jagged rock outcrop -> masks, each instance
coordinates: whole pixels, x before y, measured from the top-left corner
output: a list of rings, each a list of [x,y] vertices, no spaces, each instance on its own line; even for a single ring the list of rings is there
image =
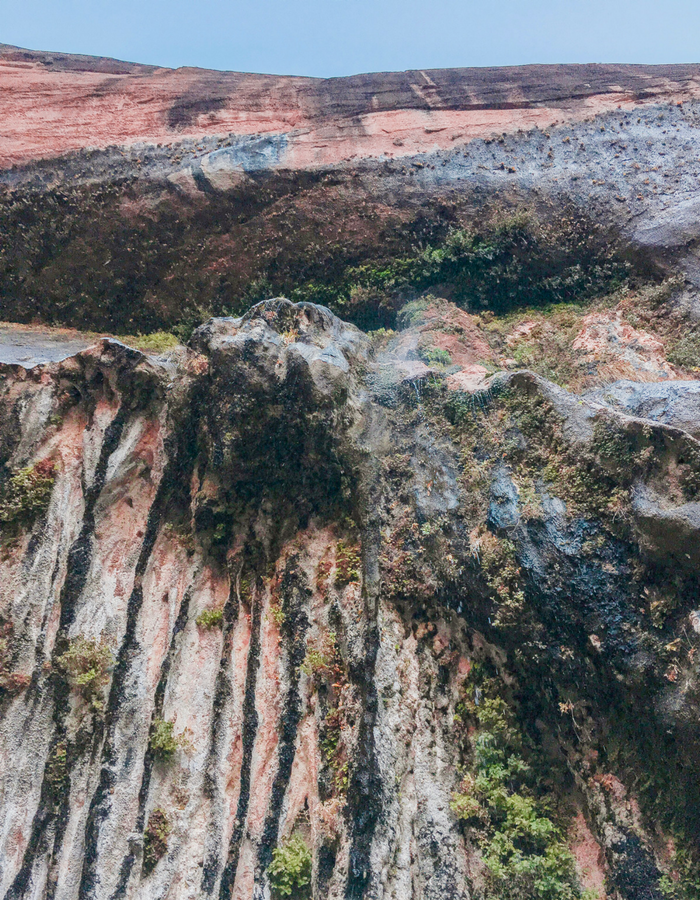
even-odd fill
[[[166,360],[107,339],[60,362],[4,366],[0,418],[2,558],[0,671],[1,895],[7,898],[264,898],[286,873],[298,897],[355,898],[581,897],[583,888],[612,900],[693,896],[698,828],[698,523],[700,444],[678,418],[652,417],[620,387],[613,400],[582,398],[525,369],[488,373],[488,345],[474,320],[448,303],[415,305],[403,332],[370,338],[323,307],[279,299],[258,304],[241,318],[211,319]],[[673,538],[662,522],[682,523],[683,539]]]

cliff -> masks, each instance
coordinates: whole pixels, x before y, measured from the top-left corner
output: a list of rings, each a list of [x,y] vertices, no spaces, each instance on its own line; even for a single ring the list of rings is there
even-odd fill
[[[698,898],[700,705],[700,309],[696,279],[698,105],[695,67],[541,67],[374,75],[327,81],[186,71],[1,48],[7,123],[24,103],[38,125],[3,132],[0,382],[0,895],[7,900],[235,900],[658,900]],[[122,339],[77,330],[80,326],[113,331]],[[66,127],[43,130],[54,114]]]
[[[443,242],[452,228],[470,228],[509,210],[527,209],[550,221],[573,209],[607,231],[605,241],[618,243],[628,254],[697,284],[697,121],[698,66],[536,66],[507,69],[463,69],[369,75],[323,80],[162,69],[104,60],[29,52],[3,46],[1,50],[0,225],[5,236],[0,252],[3,318],[125,332],[150,331],[201,322],[208,314],[242,314],[251,302],[280,293],[324,303],[345,316],[357,266],[385,267],[388,261]]]

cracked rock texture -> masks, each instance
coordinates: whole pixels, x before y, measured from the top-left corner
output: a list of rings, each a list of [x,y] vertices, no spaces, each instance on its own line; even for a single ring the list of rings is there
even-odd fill
[[[166,69],[0,46],[0,232],[0,613],[0,897],[7,900],[549,900],[697,900],[700,895],[700,266],[700,69],[696,66],[568,66],[389,73],[323,80]]]
[[[302,839],[311,856],[311,881],[297,895],[319,898],[462,898],[498,895],[486,861],[500,825],[461,814],[456,800],[478,768],[485,698],[497,696],[517,716],[520,749],[537,775],[532,788],[556,814],[566,897],[660,898],[663,881],[685,888],[698,826],[698,579],[700,447],[690,431],[646,412],[623,383],[611,405],[577,397],[530,372],[499,373],[468,393],[435,368],[405,376],[410,330],[377,344],[321,306],[278,299],[256,305],[242,318],[212,319],[167,364],[108,339],[59,362],[2,368],[3,533],[0,608],[3,626],[0,711],[0,890],[5,898],[268,898],[275,883],[270,864],[291,834]],[[51,472],[50,499],[21,521],[8,512],[13,474],[21,470]],[[65,656],[81,637],[109,651],[71,675]],[[165,722],[172,742],[165,750],[154,735]],[[436,328],[434,308],[413,329]],[[685,418],[693,387],[679,384]],[[153,838],[159,821],[168,823],[160,845]],[[458,314],[446,304],[446,324]]]

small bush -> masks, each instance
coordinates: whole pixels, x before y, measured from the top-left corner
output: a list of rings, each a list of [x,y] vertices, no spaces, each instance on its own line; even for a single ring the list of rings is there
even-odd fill
[[[451,809],[463,821],[474,828],[487,874],[485,900],[578,900],[582,894],[576,875],[574,859],[565,842],[563,831],[552,815],[548,796],[543,796],[535,771],[525,757],[522,737],[513,712],[502,697],[488,695],[494,687],[485,682],[485,696],[480,696],[478,705],[468,698],[460,705],[455,720],[462,724],[466,718],[476,719],[479,729],[474,743],[475,773],[465,775],[459,790],[452,796]]]
[[[361,555],[358,547],[347,543],[343,541],[339,541],[337,545],[336,556],[336,572],[334,582],[336,588],[341,589],[352,583],[359,583],[360,579],[361,561]]]
[[[312,862],[311,852],[302,838],[298,835],[294,835],[283,842],[282,846],[273,850],[273,860],[268,869],[273,894],[279,897],[293,897],[297,900],[301,900],[309,896],[309,888],[311,880]]]
[[[178,749],[184,747],[186,743],[185,739],[181,736],[174,736],[174,723],[170,721],[156,717],[152,724],[149,745],[155,756],[159,759],[166,762],[171,760]]]
[[[17,689],[20,685],[17,684],[17,675],[11,669],[12,662],[14,639],[14,628],[13,624],[0,618],[0,689],[9,693]]]
[[[143,870],[145,874],[150,874],[168,849],[168,839],[172,831],[172,826],[168,815],[163,809],[157,808],[152,811],[144,834],[143,853]]]
[[[432,347],[419,349],[419,355],[422,361],[431,366],[439,365],[440,366],[450,366],[452,362],[451,354],[446,350]]]
[[[0,525],[5,529],[30,528],[39,516],[47,511],[55,479],[55,464],[50,460],[43,460],[33,465],[15,472],[6,483],[0,503]]]
[[[220,608],[216,609],[203,611],[196,617],[196,623],[198,627],[207,629],[220,628],[223,624],[223,610]]]
[[[687,368],[696,368],[700,367],[700,333],[696,332],[683,336],[671,349],[667,355],[669,360],[672,364]]]
[[[68,650],[58,658],[57,663],[66,675],[69,682],[96,711],[102,711],[104,707],[103,689],[110,681],[110,670],[115,661],[110,648],[103,637],[98,641],[80,635],[70,641]]]

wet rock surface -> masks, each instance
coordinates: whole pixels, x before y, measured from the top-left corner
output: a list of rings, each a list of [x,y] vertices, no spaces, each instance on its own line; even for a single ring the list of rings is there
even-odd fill
[[[698,823],[698,626],[700,451],[693,408],[694,382],[611,386],[613,397],[579,397],[526,370],[482,376],[468,393],[453,378],[487,347],[465,319],[450,347],[458,363],[403,370],[421,337],[440,340],[433,308],[400,333],[373,340],[320,306],[277,298],[256,305],[242,317],[209,320],[169,365],[108,339],[61,361],[3,368],[1,412],[0,751],[0,893],[6,898],[263,898],[280,896],[280,879],[292,851],[307,854],[295,895],[322,898],[582,897],[585,888],[615,900],[692,896]],[[643,405],[660,396],[676,414]]]

